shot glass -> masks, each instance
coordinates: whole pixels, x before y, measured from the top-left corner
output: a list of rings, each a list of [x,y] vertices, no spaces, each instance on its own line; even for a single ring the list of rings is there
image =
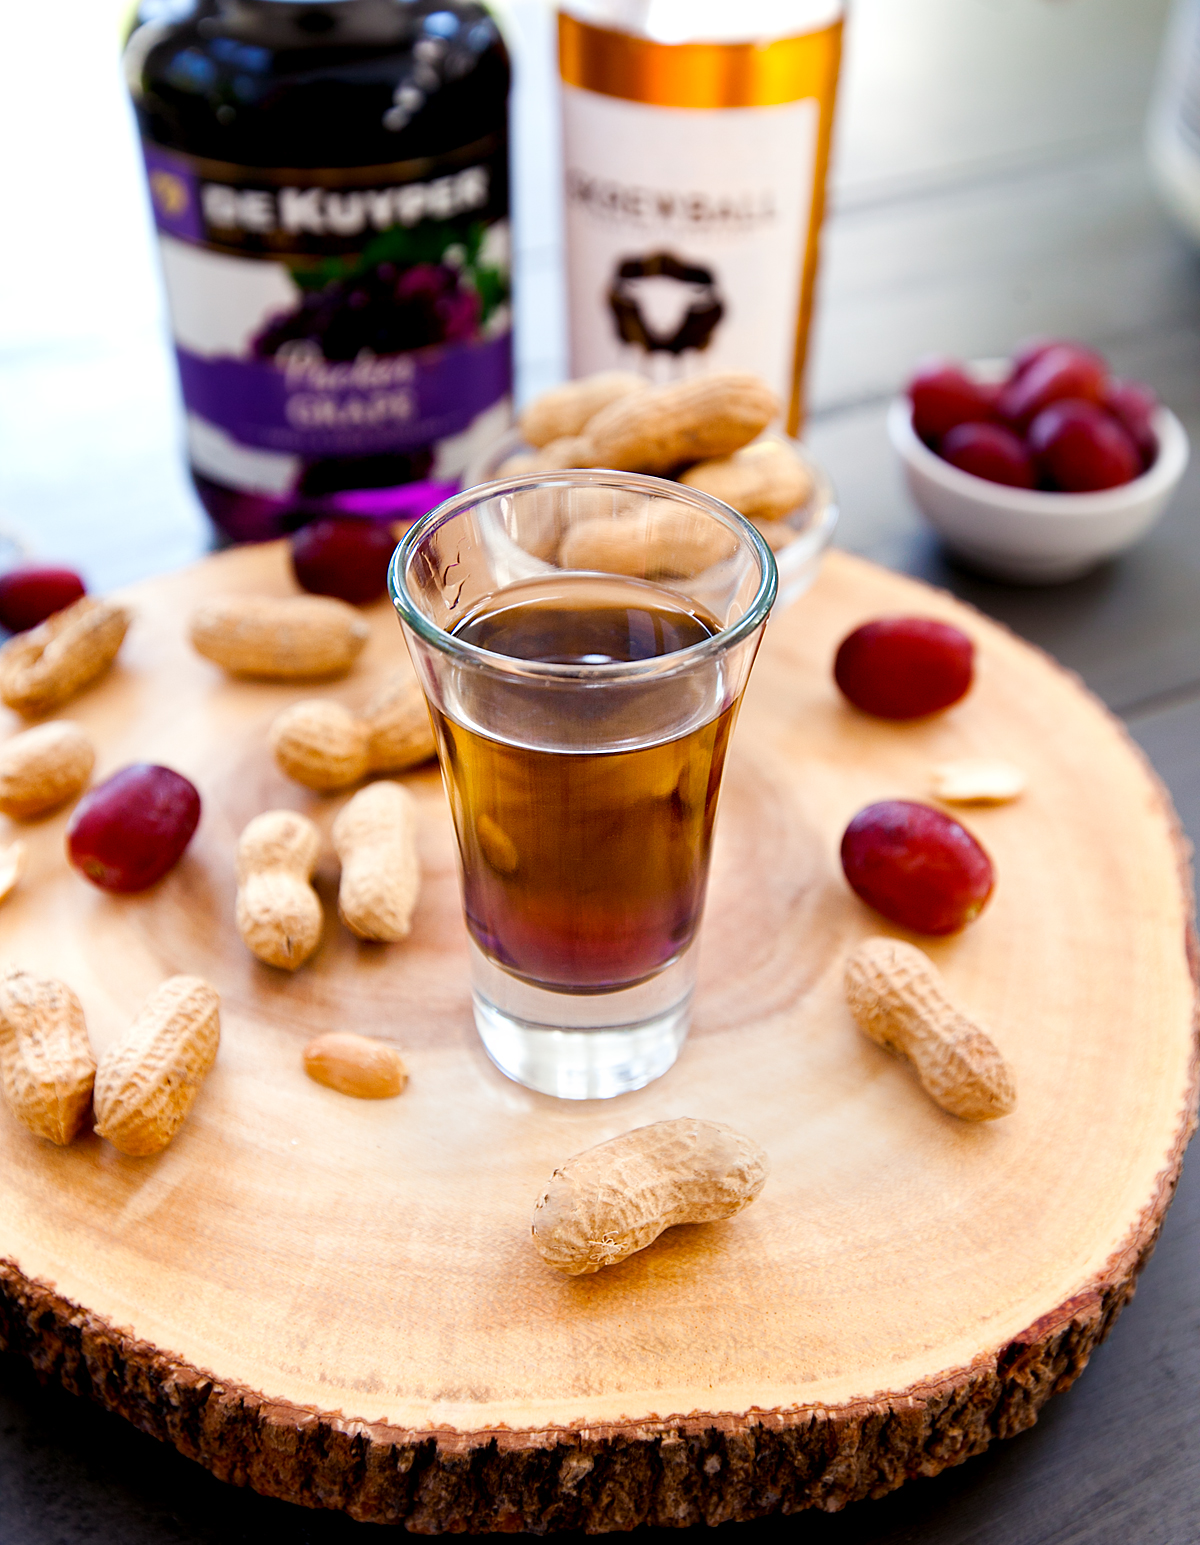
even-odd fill
[[[530,1088],[567,1099],[604,1098],[641,1087],[671,1067],[687,1032],[719,788],[730,734],[777,586],[774,557],[756,529],[727,506],[694,489],[635,474],[582,470],[512,477],[469,489],[411,526],[393,557],[389,586],[430,711],[457,837],[476,1026],[489,1057],[504,1074]]]

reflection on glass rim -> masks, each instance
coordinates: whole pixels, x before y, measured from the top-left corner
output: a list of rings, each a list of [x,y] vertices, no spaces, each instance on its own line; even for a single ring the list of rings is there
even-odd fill
[[[416,521],[400,540],[389,566],[388,589],[394,606],[403,623],[429,644],[476,667],[534,679],[584,681],[592,684],[668,675],[710,656],[720,655],[752,634],[766,619],[777,596],[778,576],[774,555],[758,530],[734,510],[703,492],[658,477],[600,469],[574,469],[562,472],[519,475],[475,486],[459,493]],[[427,618],[409,593],[405,580],[410,562],[428,535],[454,517],[500,496],[554,487],[597,486],[639,490],[649,496],[687,504],[717,520],[749,546],[759,561],[760,583],[745,612],[713,637],[666,655],[647,660],[585,666],[523,661],[460,640]]]

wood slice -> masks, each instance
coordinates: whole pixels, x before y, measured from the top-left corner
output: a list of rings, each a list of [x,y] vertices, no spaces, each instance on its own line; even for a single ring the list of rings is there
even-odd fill
[[[359,943],[337,922],[332,854],[319,877],[328,920],[320,953],[293,977],[255,962],[233,929],[235,837],[251,815],[278,805],[308,810],[326,832],[343,798],[312,796],[276,771],[265,742],[273,715],[313,689],[232,682],[185,645],[184,618],[199,598],[221,591],[290,592],[283,547],[237,550],[129,591],[138,616],[115,672],[66,711],[96,738],[99,778],[133,760],[164,761],[196,781],[205,802],[200,830],[177,870],[140,898],[102,895],[66,868],[62,813],[28,828],[30,870],[0,916],[5,956],[74,986],[102,1051],[165,975],[197,972],[221,990],[223,1035],[218,1061],[176,1142],[156,1159],[128,1160],[92,1134],[56,1150],[0,1110],[0,1331],[7,1346],[239,1485],[419,1531],[628,1527],[742,1519],[812,1506],[832,1509],[950,1465],[1029,1425],[1050,1394],[1071,1384],[1127,1299],[1159,1229],[1194,1121],[1196,1062],[1185,849],[1165,793],[1117,723],[1052,662],[948,597],[835,552],[812,593],[772,623],[738,725],[722,801],[694,1028],[675,1069],[648,1089],[607,1102],[560,1103],[510,1084],[487,1062],[473,1030],[450,822],[435,768],[407,778],[422,809],[423,895],[412,939],[392,947]],[[963,817],[995,857],[998,891],[982,919],[959,937],[926,943],[958,1001],[989,1025],[1018,1078],[1019,1109],[994,1125],[968,1126],[934,1107],[910,1071],[857,1032],[841,997],[843,959],[864,935],[893,931],[852,896],[840,875],[837,844],[851,814],[879,797],[926,798],[933,763],[986,754],[1016,762],[1030,777],[1021,801]],[[631,1127],[682,1114],[728,1122],[764,1145],[774,1169],[760,1200],[728,1223],[674,1229],[638,1256],[589,1278],[564,1279],[530,1245],[528,1216],[540,1187],[563,1158]],[[903,726],[870,721],[842,703],[829,677],[835,642],[862,619],[896,611],[938,615],[964,626],[978,642],[978,682],[965,702],[933,721]],[[412,1071],[408,1091],[394,1101],[357,1102],[308,1081],[299,1054],[311,1034],[338,1026],[396,1039]],[[348,679],[317,690],[362,706],[384,673],[407,663],[396,620],[380,603],[366,654]]]

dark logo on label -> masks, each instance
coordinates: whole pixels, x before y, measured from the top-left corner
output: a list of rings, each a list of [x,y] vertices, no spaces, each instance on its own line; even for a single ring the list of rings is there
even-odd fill
[[[668,353],[677,357],[687,351],[706,350],[724,314],[724,305],[718,292],[714,275],[709,268],[684,262],[668,252],[663,251],[621,261],[607,296],[619,339],[651,353]]]

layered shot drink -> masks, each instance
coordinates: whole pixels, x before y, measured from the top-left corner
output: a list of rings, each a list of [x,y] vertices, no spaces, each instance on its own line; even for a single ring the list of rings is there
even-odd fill
[[[686,1033],[694,971],[693,945],[703,908],[718,793],[730,732],[776,586],[772,557],[756,531],[717,500],[653,479],[606,472],[573,472],[485,485],[449,502],[410,530],[393,562],[393,594],[430,707],[457,834],[477,1025],[489,1055],[505,1073],[528,1086],[569,1098],[603,1097],[641,1086],[671,1066]]]

